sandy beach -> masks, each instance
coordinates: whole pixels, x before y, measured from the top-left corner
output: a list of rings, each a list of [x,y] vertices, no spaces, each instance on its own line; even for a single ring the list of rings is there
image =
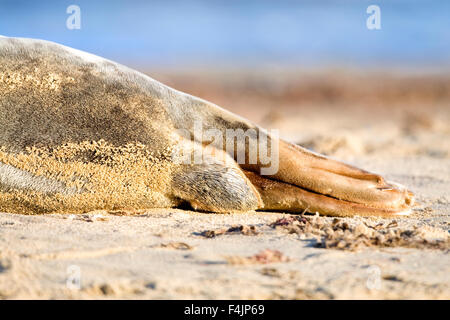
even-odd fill
[[[373,73],[337,70],[317,72],[274,71],[265,73],[240,71],[194,72],[148,72],[152,77],[180,90],[202,97],[268,128],[279,129],[282,137],[316,151],[380,174],[407,187],[414,192],[418,203],[409,217],[387,219],[375,218],[345,218],[317,217],[312,214],[294,215],[281,212],[251,212],[243,214],[210,214],[178,209],[158,209],[142,212],[91,212],[81,215],[23,215],[0,213],[0,298],[5,299],[450,299],[450,79],[446,75],[397,72],[381,72]]]

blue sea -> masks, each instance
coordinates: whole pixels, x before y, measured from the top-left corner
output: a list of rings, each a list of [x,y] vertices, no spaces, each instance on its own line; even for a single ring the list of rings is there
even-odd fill
[[[332,65],[371,66],[442,67],[450,65],[450,0],[370,0],[275,1],[258,0],[114,1],[75,0],[65,1],[0,1],[0,35],[39,38],[51,40],[134,66],[225,65],[254,65],[265,63],[311,66]],[[69,30],[66,26],[66,21],[70,15],[65,11],[69,5],[77,5],[80,9],[80,29]],[[366,20],[371,15],[366,12],[369,5],[380,6],[380,30],[368,30]]]

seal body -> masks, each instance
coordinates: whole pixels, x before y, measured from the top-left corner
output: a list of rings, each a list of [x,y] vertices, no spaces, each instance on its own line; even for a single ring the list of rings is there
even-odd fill
[[[269,176],[271,188],[264,187],[268,181],[247,172],[257,172],[263,167],[259,159],[254,163],[236,163],[236,152],[227,152],[217,141],[207,146],[201,138],[181,136],[179,129],[192,133],[196,121],[201,121],[204,127],[224,132],[229,129],[254,130],[240,150],[247,156],[250,143],[258,137],[274,140],[261,128],[213,104],[170,88],[141,73],[100,57],[50,42],[41,40],[0,37],[0,211],[30,214],[39,213],[64,212],[76,213],[97,210],[141,209],[178,206],[186,202],[196,209],[215,212],[243,211],[272,208],[299,211],[308,207],[313,198],[305,198],[294,190],[288,201],[275,199],[283,188],[299,188],[334,197],[326,201],[344,200],[353,202],[362,208],[348,211],[352,214],[364,211],[390,213],[404,210],[406,194],[403,190],[388,193],[380,191],[386,186],[382,178],[350,166],[333,161],[282,141],[280,147],[280,170]],[[207,161],[187,164],[176,159],[177,149],[186,147],[200,148]],[[342,214],[350,207],[340,203],[323,212]],[[314,207],[323,210],[319,203]]]
[[[172,181],[184,169],[180,166],[174,166],[171,158],[174,145],[179,145],[180,137],[174,134],[178,121],[190,121],[183,113],[186,103],[192,104],[192,97],[176,91],[140,73],[105,59],[46,41],[27,39],[0,38],[0,211],[27,213],[62,212],[81,212],[99,209],[110,209],[166,207],[176,206],[185,201],[177,196]],[[199,98],[198,103],[201,110],[207,114],[209,108]],[[247,182],[237,170],[236,177],[245,182],[244,190]],[[258,200],[256,196],[249,209],[256,208]]]

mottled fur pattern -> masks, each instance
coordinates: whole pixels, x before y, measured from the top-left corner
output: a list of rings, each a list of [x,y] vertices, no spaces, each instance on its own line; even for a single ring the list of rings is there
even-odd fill
[[[0,196],[0,211],[27,213],[58,212],[80,212],[98,209],[142,208],[175,206],[187,200],[201,209],[216,211],[257,209],[258,196],[238,167],[232,169],[218,163],[208,171],[174,165],[171,158],[171,149],[181,141],[175,133],[175,128],[188,128],[200,115],[207,125],[216,126],[208,120],[219,116],[214,105],[174,90],[140,73],[102,58],[46,41],[28,39],[0,38]],[[236,118],[226,114],[234,124]]]

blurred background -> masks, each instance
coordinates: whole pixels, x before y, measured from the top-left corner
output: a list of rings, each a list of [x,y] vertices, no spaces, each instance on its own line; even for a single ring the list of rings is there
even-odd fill
[[[288,65],[295,64],[303,67],[346,66],[377,67],[381,65],[400,67],[449,67],[450,37],[450,2],[439,0],[280,0],[160,0],[140,1],[96,0],[44,1],[2,0],[0,4],[0,32],[6,35],[48,39],[116,60],[134,67],[199,65],[204,66],[258,66],[262,64]],[[74,4],[81,8],[81,30],[66,29],[67,7]],[[381,30],[369,30],[366,26],[366,21],[370,14],[366,13],[367,7],[375,4],[381,8]]]
[[[450,2],[435,0],[296,0],[211,0],[95,1],[89,0],[45,1],[0,0],[0,35],[39,38],[53,41],[102,56],[137,69],[175,88],[207,99],[266,127],[279,129],[283,137],[329,155],[351,158],[359,154],[381,153],[407,155],[424,153],[449,158],[450,44]],[[369,30],[366,20],[372,15],[366,11],[371,4],[380,7],[380,29]],[[80,29],[68,29],[66,23],[72,13],[65,12],[71,4],[80,7]]]

